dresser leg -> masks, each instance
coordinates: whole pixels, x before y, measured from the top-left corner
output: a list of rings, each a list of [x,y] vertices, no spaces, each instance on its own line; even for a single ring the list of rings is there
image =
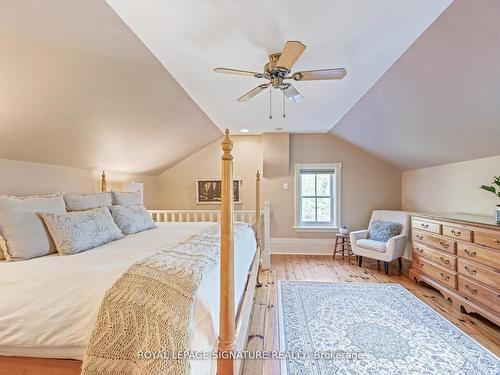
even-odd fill
[[[387,276],[389,273],[389,266],[388,262],[385,262],[384,260],[384,272]]]
[[[361,267],[362,265],[362,256],[358,256],[358,266]]]
[[[399,274],[403,273],[402,272],[402,259],[403,258],[399,257],[398,260]]]

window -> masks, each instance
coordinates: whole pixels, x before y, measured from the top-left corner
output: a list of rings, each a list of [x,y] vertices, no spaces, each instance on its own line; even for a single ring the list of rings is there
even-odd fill
[[[296,197],[295,208],[295,230],[301,230],[328,229],[337,228],[340,224],[340,181],[341,163],[334,164],[295,164],[295,193]]]

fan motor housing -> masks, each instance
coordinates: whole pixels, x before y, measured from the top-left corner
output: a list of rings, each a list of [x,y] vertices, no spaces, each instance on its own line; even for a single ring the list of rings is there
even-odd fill
[[[264,70],[265,72],[271,76],[271,79],[279,77],[280,78],[282,78],[287,75],[290,71],[287,69],[283,67],[279,67],[277,64],[279,59],[281,55],[281,53],[274,53],[269,56],[269,62],[265,65]],[[274,82],[273,85],[274,87]]]

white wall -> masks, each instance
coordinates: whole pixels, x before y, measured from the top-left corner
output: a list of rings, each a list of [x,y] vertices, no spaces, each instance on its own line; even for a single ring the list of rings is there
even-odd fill
[[[0,159],[0,194],[17,195],[50,194],[48,193],[62,192],[85,193],[99,191],[100,187],[100,171],[87,169],[60,166],[5,159]],[[112,172],[106,172],[107,176],[107,180],[111,188],[119,189],[123,182],[132,181],[144,183],[144,199],[146,207],[153,209],[158,207],[160,190],[159,178],[155,176],[136,175]]]
[[[497,156],[467,161],[408,171],[402,173],[402,206],[404,210],[423,212],[457,212],[492,216],[495,206],[500,203],[500,199],[478,187],[484,184],[490,185],[494,176],[500,176],[500,155]]]

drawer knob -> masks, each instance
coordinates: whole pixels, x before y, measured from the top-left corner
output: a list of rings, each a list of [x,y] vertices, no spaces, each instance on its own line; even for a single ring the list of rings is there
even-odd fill
[[[466,264],[464,267],[464,270],[473,275],[477,273],[477,271],[478,270],[474,269],[469,268]]]
[[[440,240],[440,245],[445,248],[449,248],[449,243],[448,243],[441,241]]]
[[[449,264],[450,262],[450,260],[448,259],[443,258],[445,257],[440,257],[440,260],[445,264]]]
[[[456,236],[459,237],[461,236],[461,232],[459,231],[455,232],[457,231],[451,230],[451,233]]]
[[[495,239],[494,242],[496,244],[500,244],[500,240],[499,239]]]
[[[441,272],[440,274],[441,278],[442,278],[446,281],[448,281],[450,278],[450,276],[445,274]]]
[[[471,251],[465,248],[464,251],[466,254],[472,257],[476,256],[477,255],[476,251],[472,250],[474,251]]]
[[[417,239],[422,240],[423,240],[424,237],[421,235],[416,235]]]
[[[424,252],[424,250],[417,247],[416,249],[419,253],[423,254]]]
[[[422,263],[420,263],[418,264],[420,268],[423,268],[424,266],[424,264]]]
[[[421,225],[422,227],[427,229],[429,226],[430,225],[426,224],[422,223]]]
[[[472,294],[477,294],[478,290],[474,288],[469,287],[469,285],[467,284],[465,284],[465,289],[468,291]]]

